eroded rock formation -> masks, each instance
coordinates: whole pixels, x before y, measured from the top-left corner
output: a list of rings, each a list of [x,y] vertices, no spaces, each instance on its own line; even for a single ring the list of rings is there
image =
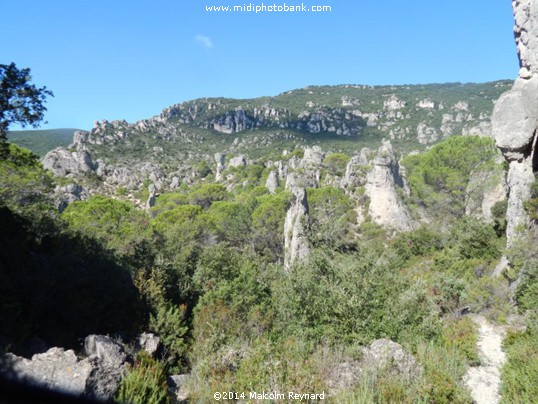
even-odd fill
[[[530,197],[530,187],[534,180],[534,173],[538,167],[538,160],[536,154],[536,140],[538,124],[538,0],[514,0],[512,4],[514,9],[515,23],[514,32],[520,64],[520,72],[511,90],[501,95],[494,107],[492,118],[492,134],[509,165],[507,180],[508,191],[507,226],[507,247],[511,246],[528,224],[529,220],[522,203]]]
[[[309,211],[306,190],[303,188],[294,188],[292,191],[295,198],[287,213],[284,228],[284,235],[285,241],[284,245],[285,257],[284,265],[286,270],[290,269],[291,265],[297,261],[303,260],[307,258],[310,252],[309,243],[307,234],[308,228]]]
[[[366,192],[370,200],[368,212],[374,222],[389,229],[399,231],[408,231],[413,229],[415,225],[407,208],[402,201],[397,192],[397,187],[403,188],[403,181],[399,174],[399,167],[392,148],[390,141],[385,141],[381,146],[376,157],[373,161],[373,167],[367,176]]]

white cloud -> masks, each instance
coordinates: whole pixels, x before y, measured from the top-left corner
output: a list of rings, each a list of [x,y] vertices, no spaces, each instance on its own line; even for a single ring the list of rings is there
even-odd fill
[[[207,36],[199,34],[195,36],[195,40],[205,47],[208,48],[212,48],[213,46],[212,39]]]

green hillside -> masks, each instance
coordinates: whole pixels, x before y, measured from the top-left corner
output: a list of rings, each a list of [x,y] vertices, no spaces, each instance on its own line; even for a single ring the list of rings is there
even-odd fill
[[[9,131],[8,134],[8,140],[18,145],[29,149],[38,155],[42,157],[49,151],[61,146],[66,147],[72,142],[74,132],[80,129],[66,128],[59,128],[61,129],[39,130],[31,130]]]

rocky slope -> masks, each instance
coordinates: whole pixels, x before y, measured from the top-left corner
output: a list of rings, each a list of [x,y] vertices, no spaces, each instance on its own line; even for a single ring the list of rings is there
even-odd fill
[[[243,154],[246,159],[265,160],[275,152],[320,144],[325,150],[342,151],[351,154],[365,146],[379,146],[383,138],[391,141],[399,152],[421,149],[450,135],[461,134],[489,135],[491,131],[490,117],[494,100],[512,84],[508,80],[482,84],[455,84],[375,87],[363,86],[308,87],[276,96],[248,100],[216,99],[199,99],[168,107],[158,116],[131,124],[124,121],[97,121],[90,132],[77,132],[69,148],[60,148],[48,153],[43,163],[57,175],[72,177],[92,177],[92,188],[100,187],[100,193],[112,193],[119,187],[132,191],[138,190],[146,182],[151,181],[158,191],[172,189],[182,184],[195,182],[200,163],[209,164],[218,181],[220,172],[213,158],[216,153],[228,160]],[[217,164],[237,165],[237,161],[223,161]]]

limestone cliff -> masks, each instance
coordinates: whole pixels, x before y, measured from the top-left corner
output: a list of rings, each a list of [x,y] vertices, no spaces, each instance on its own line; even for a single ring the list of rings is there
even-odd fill
[[[535,178],[533,173],[538,167],[538,160],[536,154],[536,140],[538,124],[538,0],[514,0],[512,4],[514,9],[515,23],[514,32],[520,64],[520,72],[511,90],[504,92],[495,104],[492,117],[492,134],[509,165],[509,169],[507,178],[508,192],[507,225],[507,247],[511,246],[523,229],[527,227],[529,220],[522,203],[530,197],[530,187]]]

